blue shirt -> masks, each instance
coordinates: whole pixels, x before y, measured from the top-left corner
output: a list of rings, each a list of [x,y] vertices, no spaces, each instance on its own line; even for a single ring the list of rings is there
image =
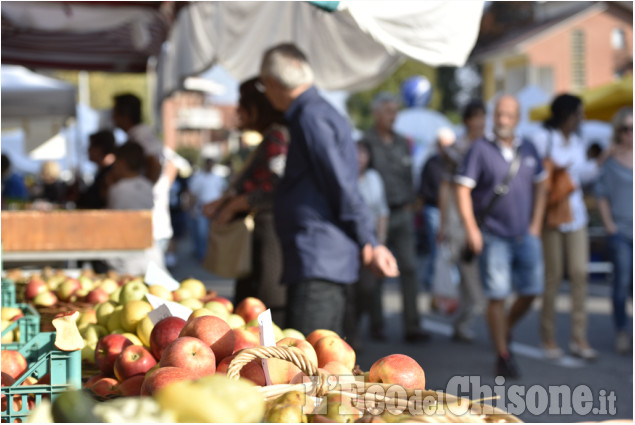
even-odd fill
[[[523,235],[527,233],[531,221],[534,199],[534,183],[541,181],[547,176],[543,171],[542,162],[533,144],[527,141],[518,142],[514,143],[521,158],[520,168],[510,184],[508,193],[500,197],[483,222],[483,227],[489,232],[500,237],[514,237]],[[481,215],[494,195],[494,188],[503,181],[509,170],[514,154],[514,149],[505,146],[497,142],[481,139],[473,143],[459,167],[454,182],[472,188],[471,192],[474,214],[477,218]]]
[[[7,179],[2,182],[2,193],[1,195],[3,199],[12,200],[26,200],[28,196],[27,190],[22,177],[15,173],[12,173]]]
[[[307,279],[322,279],[338,283],[349,284],[358,280],[360,261],[360,249],[367,243],[376,244],[368,211],[357,186],[358,174],[357,153],[348,122],[312,87],[295,99],[285,114],[290,137],[285,172],[276,190],[274,210],[275,221],[283,252],[283,272],[282,281],[287,284],[295,284]]]

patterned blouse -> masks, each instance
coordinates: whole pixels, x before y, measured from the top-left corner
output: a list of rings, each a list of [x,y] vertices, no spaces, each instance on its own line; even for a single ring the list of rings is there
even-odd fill
[[[256,212],[269,211],[273,208],[273,192],[284,172],[289,140],[289,135],[286,127],[274,124],[263,133],[263,139],[246,161],[245,165],[232,184],[233,192],[237,194],[246,194],[248,203]]]

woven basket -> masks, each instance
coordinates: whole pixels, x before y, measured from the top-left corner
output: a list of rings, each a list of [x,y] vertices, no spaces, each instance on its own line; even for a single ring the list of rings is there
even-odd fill
[[[255,359],[280,359],[290,361],[308,376],[319,377],[319,379],[299,384],[283,384],[258,387],[266,401],[270,401],[290,391],[301,391],[311,396],[322,397],[331,393],[345,394],[351,397],[359,408],[369,408],[380,402],[403,410],[406,415],[409,408],[416,410],[410,397],[415,394],[415,390],[407,390],[403,391],[400,398],[392,398],[373,392],[379,388],[384,395],[390,388],[394,389],[394,385],[363,382],[353,387],[357,391],[351,391],[347,386],[331,385],[327,379],[329,375],[316,367],[304,354],[300,349],[293,347],[257,347],[243,350],[233,359],[227,370],[227,375],[230,379],[239,380],[241,368]],[[520,419],[498,408],[483,404],[482,400],[474,401],[437,391],[425,390],[417,394],[417,399],[424,400],[423,407],[443,407],[443,413],[425,414],[411,416],[412,421],[431,423],[522,423]],[[465,406],[466,413],[457,415],[452,412],[451,405]],[[422,408],[420,400],[418,408]]]

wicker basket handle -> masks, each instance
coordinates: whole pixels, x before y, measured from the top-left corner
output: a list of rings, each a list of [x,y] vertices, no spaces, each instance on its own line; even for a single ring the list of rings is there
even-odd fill
[[[304,373],[309,376],[318,376],[317,366],[310,361],[301,350],[295,347],[271,346],[273,347],[257,347],[242,350],[231,362],[227,370],[227,375],[230,379],[237,380],[243,366],[255,359],[277,359],[286,360],[294,364]]]

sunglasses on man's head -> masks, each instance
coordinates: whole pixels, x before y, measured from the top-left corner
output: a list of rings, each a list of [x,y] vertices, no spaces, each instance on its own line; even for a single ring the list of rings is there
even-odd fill
[[[633,132],[633,126],[621,126],[620,128],[619,126],[619,131],[622,132]]]

